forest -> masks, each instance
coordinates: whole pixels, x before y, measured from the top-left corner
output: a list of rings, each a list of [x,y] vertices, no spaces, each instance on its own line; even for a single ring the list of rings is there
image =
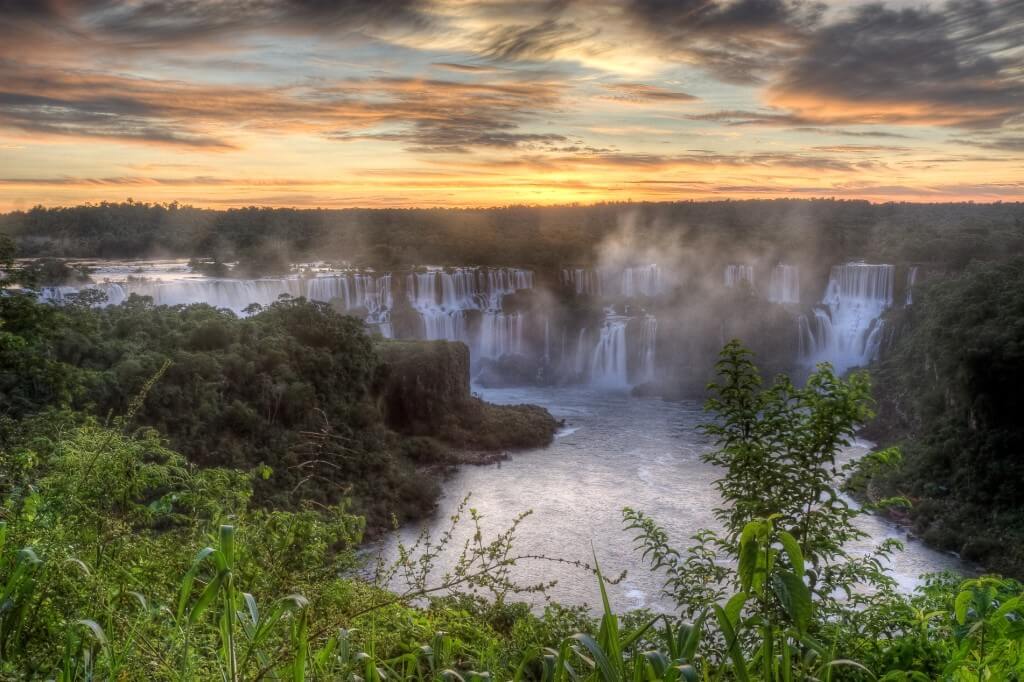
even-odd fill
[[[897,490],[916,499],[909,512],[915,530],[933,545],[954,551],[993,570],[1020,577],[1024,571],[1024,515],[1019,492],[1024,484],[1024,425],[1020,417],[1018,394],[1024,371],[1024,260],[1017,254],[1000,262],[975,262],[959,273],[927,283],[920,291],[920,303],[893,313],[891,344],[873,371],[880,418],[868,429],[869,436],[900,444],[905,456],[903,467],[875,480],[876,494],[883,495]]]
[[[1013,397],[1022,365],[1024,261],[1015,256],[1024,238],[1024,209],[1013,204],[933,206],[777,201],[468,211],[304,211],[253,209],[222,212],[132,203],[30,211],[2,217],[0,300],[0,679],[450,680],[1017,680],[1024,675],[1024,592],[1020,583],[1024,522],[1016,497],[1024,478],[1018,455],[1023,440]],[[483,534],[470,500],[450,522],[479,528],[463,546],[444,535],[404,545],[394,562],[366,566],[365,539],[432,510],[444,470],[479,451],[491,453],[550,442],[557,425],[547,412],[531,406],[496,407],[469,394],[469,355],[460,343],[387,341],[367,336],[359,320],[305,299],[286,299],[244,317],[203,305],[166,307],[136,296],[119,306],[95,307],[89,296],[61,307],[24,295],[41,280],[75,276],[53,262],[15,263],[14,255],[95,257],[210,256],[261,273],[313,254],[372,263],[512,262],[552,266],[595,257],[579,247],[617,229],[625,209],[647,235],[680,228],[684,238],[722,245],[801,249],[827,260],[884,253],[892,260],[929,263],[934,274],[914,292],[915,305],[887,312],[890,332],[877,367],[840,377],[823,365],[800,385],[764,376],[740,342],[725,344],[708,390],[705,461],[718,467],[719,528],[679,539],[641,509],[622,509],[623,531],[637,543],[633,571],[655,571],[674,610],[667,614],[616,608],[604,588],[618,579],[595,560],[575,567],[602,595],[596,610],[547,602],[541,611],[524,603],[551,587],[515,581],[516,564],[562,560],[517,551],[517,523],[497,534]],[[884,563],[899,543],[886,541],[871,555],[852,553],[857,517],[875,512],[906,520],[925,539],[1009,577],[932,575],[911,595],[898,590]],[[857,463],[841,463],[838,453],[861,432],[888,445]],[[440,576],[432,569],[445,551],[459,555],[454,570]],[[855,508],[834,492],[845,484],[867,503]]]
[[[716,252],[765,252],[828,263],[851,257],[897,262],[929,263],[937,267],[961,268],[972,260],[997,258],[1024,248],[1024,203],[971,204],[873,204],[867,201],[778,199],[755,201],[637,203],[550,207],[513,206],[489,209],[368,209],[326,210],[253,207],[220,211],[173,204],[105,203],[66,207],[40,207],[0,215],[0,231],[16,239],[22,257],[130,258],[197,257],[244,262],[247,273],[268,274],[295,261],[333,259],[363,266],[386,268],[404,265],[529,265],[541,269],[594,260],[593,246],[625,225],[636,231],[638,240],[657,243],[659,234],[669,233],[683,243]]]

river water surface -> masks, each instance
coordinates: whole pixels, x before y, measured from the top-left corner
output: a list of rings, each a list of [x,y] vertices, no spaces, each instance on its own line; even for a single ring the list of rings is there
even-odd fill
[[[550,447],[514,453],[510,459],[495,465],[463,467],[446,482],[437,514],[423,525],[401,528],[383,544],[384,556],[394,556],[398,542],[412,543],[424,527],[435,537],[449,526],[448,519],[468,494],[471,506],[482,515],[485,539],[503,531],[518,513],[529,510],[533,512],[521,525],[516,539],[517,554],[539,554],[589,562],[594,550],[607,576],[627,570],[627,579],[609,589],[614,607],[620,610],[643,607],[666,611],[671,606],[660,593],[661,577],[648,571],[633,548],[631,532],[623,531],[622,508],[628,506],[649,514],[665,528],[677,549],[685,548],[698,528],[717,527],[712,510],[721,500],[711,484],[720,471],[700,459],[708,445],[696,429],[706,418],[698,401],[673,402],[631,397],[626,394],[583,387],[474,389],[485,400],[505,404],[531,403],[543,406],[566,424]],[[961,568],[958,560],[907,538],[903,530],[877,517],[863,517],[859,524],[871,537],[849,548],[855,552],[866,552],[887,537],[902,540],[906,549],[894,557],[889,568],[903,590],[912,590],[922,573]],[[559,580],[549,594],[552,599],[566,604],[598,604],[599,596],[595,579],[579,569],[549,562],[523,562],[514,571],[521,584]],[[851,455],[865,452],[868,444],[859,442]],[[469,532],[467,525],[456,537],[464,539]],[[451,565],[450,555],[437,574]]]

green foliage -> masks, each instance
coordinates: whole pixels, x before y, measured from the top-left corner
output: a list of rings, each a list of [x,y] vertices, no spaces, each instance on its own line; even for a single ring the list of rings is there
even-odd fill
[[[37,303],[27,296],[5,296],[0,301],[0,442],[17,421],[55,406],[84,410],[101,417],[131,412],[131,423],[157,428],[190,462],[262,472],[254,481],[255,493],[263,504],[294,506],[310,498],[330,505],[348,499],[376,531],[390,527],[392,519],[420,518],[432,508],[439,490],[435,474],[424,475],[418,467],[444,465],[453,460],[449,446],[494,449],[542,445],[550,441],[556,423],[543,409],[489,406],[468,395],[468,357],[462,344],[402,343],[402,363],[386,364],[358,320],[335,313],[329,306],[300,299],[281,301],[246,319],[205,305],[162,307],[135,296],[123,305],[96,309],[85,305],[57,307]],[[420,423],[412,415],[388,409],[391,395],[403,396],[404,365],[430,368],[430,376],[415,378],[415,404],[432,406],[438,418]],[[461,349],[465,367],[432,364],[433,345],[449,355]],[[435,447],[424,448],[395,433],[435,438]],[[149,384],[147,399],[133,410],[132,399]]]
[[[808,603],[812,596],[822,614],[821,620],[849,617],[892,591],[892,582],[884,574],[881,562],[898,544],[887,540],[870,556],[850,556],[843,546],[867,536],[853,522],[868,511],[851,504],[836,490],[843,475],[855,466],[838,461],[843,449],[851,444],[856,427],[870,417],[868,380],[863,373],[840,380],[827,365],[820,366],[801,389],[784,377],[763,389],[761,377],[748,352],[735,340],[724,347],[706,408],[717,418],[702,427],[715,446],[703,459],[722,468],[722,475],[715,483],[725,505],[714,511],[725,532],[702,531],[685,555],[673,549],[661,527],[640,512],[624,510],[627,527],[641,531],[635,540],[654,570],[666,570],[665,589],[683,612],[691,616],[727,595],[730,588],[755,597],[763,619],[778,618],[803,634],[809,627]],[[721,565],[721,556],[728,557],[739,566],[736,574]]]
[[[1020,680],[1024,672],[1024,588],[1004,578],[935,576],[910,600],[895,594],[880,562],[891,546],[865,557],[849,556],[844,544],[864,536],[853,523],[862,512],[835,491],[852,467],[838,456],[870,413],[866,377],[838,378],[824,365],[800,389],[782,377],[765,389],[749,354],[735,341],[723,349],[705,431],[714,445],[705,459],[721,468],[721,532],[700,531],[692,547],[680,553],[654,520],[635,510],[624,511],[644,558],[666,575],[665,591],[679,603],[677,615],[615,614],[598,565],[573,564],[599,582],[600,616],[549,604],[540,617],[514,597],[542,593],[552,584],[518,585],[512,571],[520,561],[560,559],[519,554],[513,547],[521,517],[495,538],[484,538],[478,515],[464,503],[438,541],[422,536],[390,565],[380,564],[373,584],[355,576],[365,520],[348,512],[347,499],[383,498],[412,496],[412,479],[393,469],[403,457],[409,469],[439,456],[431,429],[467,430],[491,420],[506,420],[510,434],[538,426],[540,419],[526,409],[488,414],[485,404],[452,422],[442,413],[410,413],[410,402],[382,400],[389,370],[355,321],[304,301],[284,301],[244,321],[208,307],[156,308],[142,300],[98,312],[85,305],[57,310],[20,296],[0,296],[3,417],[0,462],[0,679],[111,680],[601,680],[809,682],[813,680]],[[253,505],[254,493],[296,480],[295,488],[329,482],[337,493],[312,504],[290,498],[290,511]],[[435,564],[455,546],[455,526],[465,518],[473,526],[448,574],[435,579]],[[422,383],[422,359],[411,353],[392,366],[403,386]],[[448,372],[440,393],[468,400],[459,372]],[[387,427],[402,409],[413,437],[401,439]],[[871,468],[892,466],[899,454],[890,450],[870,456]],[[432,355],[458,365],[459,352],[439,344]],[[862,466],[857,483],[870,488],[871,478]],[[235,466],[196,468],[195,461]]]
[[[1024,258],[1016,257],[999,264],[974,264],[961,274],[925,283],[915,295],[915,304],[889,321],[899,330],[879,370],[880,439],[900,439],[906,457],[897,472],[874,477],[870,491],[875,496],[901,494],[916,500],[910,514],[916,530],[930,543],[1013,576],[1024,577],[1024,515],[1020,503],[1020,491],[1024,485],[1024,426],[1017,407],[1024,371]]]

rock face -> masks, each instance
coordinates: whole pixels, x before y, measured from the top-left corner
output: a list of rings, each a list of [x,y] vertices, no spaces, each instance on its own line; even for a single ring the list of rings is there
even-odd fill
[[[399,432],[417,435],[435,435],[452,412],[460,409],[470,398],[470,359],[468,346],[460,342],[434,341],[381,341],[377,346],[386,367],[386,374],[382,394],[382,408],[387,425]]]
[[[470,393],[470,359],[468,346],[460,342],[434,341],[380,341],[377,346],[385,366],[380,395],[381,410],[390,429],[406,435],[434,437],[454,447],[483,450],[538,447],[550,443],[558,424],[545,409],[531,405],[504,406],[488,404]]]

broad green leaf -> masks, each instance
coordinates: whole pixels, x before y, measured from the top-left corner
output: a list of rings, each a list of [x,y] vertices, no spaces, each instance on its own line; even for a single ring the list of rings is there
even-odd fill
[[[779,539],[784,548],[794,572],[798,576],[803,577],[805,571],[803,554],[797,541],[791,534],[785,531],[780,531],[778,534]]]

